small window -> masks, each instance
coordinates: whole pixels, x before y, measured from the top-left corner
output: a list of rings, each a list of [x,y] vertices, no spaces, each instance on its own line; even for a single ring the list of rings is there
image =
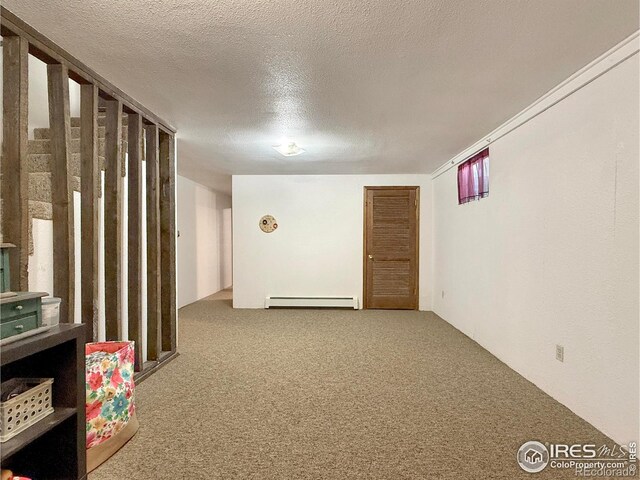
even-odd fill
[[[458,166],[458,196],[459,204],[464,204],[474,200],[478,200],[489,196],[489,149],[487,148],[467,160]]]

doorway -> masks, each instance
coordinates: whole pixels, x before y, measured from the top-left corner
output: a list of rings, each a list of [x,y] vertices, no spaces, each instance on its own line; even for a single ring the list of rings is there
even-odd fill
[[[364,187],[364,206],[364,309],[418,309],[419,205],[419,186],[404,186],[402,187]]]

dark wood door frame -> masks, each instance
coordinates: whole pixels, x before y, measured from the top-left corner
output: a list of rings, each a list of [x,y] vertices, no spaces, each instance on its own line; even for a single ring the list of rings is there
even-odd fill
[[[368,304],[368,297],[367,293],[368,284],[367,279],[369,264],[367,245],[368,240],[367,235],[368,205],[367,203],[368,191],[375,190],[415,190],[415,200],[416,230],[415,253],[416,262],[415,275],[415,310],[419,310],[419,253],[420,227],[420,186],[365,186],[363,190],[364,199],[363,202],[363,309],[371,308]]]

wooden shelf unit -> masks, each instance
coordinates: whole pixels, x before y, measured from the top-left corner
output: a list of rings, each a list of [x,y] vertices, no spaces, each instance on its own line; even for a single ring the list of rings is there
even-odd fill
[[[84,324],[61,324],[46,332],[0,347],[0,373],[3,381],[16,377],[54,378],[52,389],[54,412],[8,441],[0,444],[2,468],[12,469],[15,473],[35,479],[60,480],[86,479],[85,386],[85,356],[84,349],[86,334]]]

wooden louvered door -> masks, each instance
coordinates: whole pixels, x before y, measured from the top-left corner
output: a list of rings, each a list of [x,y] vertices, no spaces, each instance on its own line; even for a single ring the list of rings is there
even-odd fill
[[[364,270],[364,307],[372,309],[418,309],[418,219],[419,187],[365,187]]]

